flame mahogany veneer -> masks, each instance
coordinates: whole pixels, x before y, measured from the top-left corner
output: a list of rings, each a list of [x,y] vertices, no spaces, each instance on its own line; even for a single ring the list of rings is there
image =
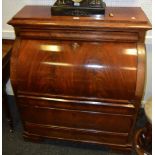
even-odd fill
[[[9,24],[14,26],[16,37],[12,52],[11,65],[11,78],[21,116],[24,128],[24,137],[31,140],[40,140],[44,138],[58,139],[83,142],[105,145],[115,149],[128,150],[132,148],[133,131],[143,92],[145,76],[145,47],[144,43],[146,30],[152,29],[149,21],[140,8],[110,7],[106,8],[105,16],[76,17],[70,16],[52,16],[50,10],[50,6],[26,6],[9,21]],[[112,13],[114,16],[110,18],[109,13]]]

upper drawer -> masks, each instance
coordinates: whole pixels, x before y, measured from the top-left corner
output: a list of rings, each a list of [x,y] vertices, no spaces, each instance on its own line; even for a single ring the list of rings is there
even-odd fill
[[[98,100],[94,98],[95,99],[80,97],[72,97],[68,96],[56,95],[40,94],[31,92],[18,92],[18,98],[17,100],[19,104],[24,106],[31,107],[49,108],[64,109],[81,111],[85,111],[94,112],[111,114],[128,115],[133,116],[135,113],[135,107],[134,103],[131,103],[127,101],[119,100],[106,100],[102,99]]]
[[[112,31],[96,31],[78,30],[43,30],[25,29],[21,29],[19,32],[20,37],[25,38],[32,38],[39,39],[37,38],[44,39],[51,39],[68,40],[73,40],[98,41],[116,41],[136,42],[138,41],[138,33],[134,32]]]
[[[33,92],[53,94],[60,94],[70,96],[80,96],[100,98],[107,98],[127,100],[132,100],[135,96],[136,83],[137,73],[137,43],[127,43],[99,42],[90,42],[58,41],[36,40],[29,40],[25,39],[27,40],[22,40],[21,45],[19,49],[18,59],[16,60],[17,66],[18,88],[20,91]]]

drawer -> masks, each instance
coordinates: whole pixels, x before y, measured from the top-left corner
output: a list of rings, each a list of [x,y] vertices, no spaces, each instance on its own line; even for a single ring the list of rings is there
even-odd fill
[[[129,105],[127,105],[128,109],[128,112],[126,108],[125,110],[125,105],[120,106],[120,105],[116,106],[115,104],[109,103],[110,104],[92,105],[90,101],[89,104],[83,103],[69,102],[69,99],[65,104],[64,100],[62,103],[60,100],[56,102],[52,101],[44,101],[35,99],[25,99],[21,97],[19,97],[20,99],[18,100],[22,117],[24,121],[25,122],[29,122],[39,124],[47,125],[51,125],[74,128],[83,129],[87,129],[112,132],[126,133],[130,132],[130,130],[133,124],[133,114],[129,114],[129,111],[131,113],[133,109],[131,108],[130,110]],[[122,113],[121,111],[122,108]]]
[[[73,110],[86,111],[104,113],[114,114],[127,115],[134,115],[135,113],[135,107],[134,103],[132,103],[126,100],[114,100],[106,99],[108,100],[103,99],[87,98],[73,96],[55,95],[49,94],[51,95],[43,94],[39,94],[27,92],[19,92],[18,95],[18,101],[20,105],[22,105],[30,107],[54,108],[61,109],[66,109]]]
[[[87,129],[112,132],[116,132],[125,133],[129,132],[133,124],[133,120],[132,116],[121,115],[111,114],[101,113],[97,112],[83,111],[64,109],[49,108],[37,107],[30,107],[22,106],[20,109],[21,114],[24,121],[25,122],[30,122],[38,124],[50,125],[54,125],[59,126],[76,128],[83,129]]]
[[[63,127],[48,125],[39,124],[27,122],[25,124],[24,132],[25,130],[24,135],[34,134],[35,135],[43,136],[47,138],[52,138],[68,140],[83,142],[87,142],[97,144],[105,144],[109,143],[114,144],[123,144],[123,145],[128,143],[129,134],[127,133],[113,133],[100,131],[84,129],[72,128],[67,127]]]
[[[138,40],[138,33],[134,32],[130,32],[114,31],[90,31],[84,30],[86,31],[76,30],[77,31],[73,30],[40,30],[22,29],[19,34],[21,38],[31,38],[38,39],[38,38],[43,39],[47,39],[70,40],[74,40],[91,41],[114,41],[118,42],[120,41],[133,42],[137,42]]]

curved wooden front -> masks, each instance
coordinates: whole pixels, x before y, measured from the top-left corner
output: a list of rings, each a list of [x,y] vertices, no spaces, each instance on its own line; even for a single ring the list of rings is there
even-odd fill
[[[19,52],[17,62],[17,74],[18,90],[20,91],[29,92],[54,94],[72,96],[79,96],[88,97],[103,98],[120,99],[129,100],[135,97],[136,82],[137,68],[137,43],[101,42],[85,42],[63,41],[33,40],[23,39],[21,42],[18,52]]]

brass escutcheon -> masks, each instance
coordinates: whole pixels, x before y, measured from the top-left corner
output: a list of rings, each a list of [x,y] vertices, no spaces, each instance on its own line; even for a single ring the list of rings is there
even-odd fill
[[[79,47],[80,45],[76,42],[75,41],[72,45],[73,49],[75,49]]]

